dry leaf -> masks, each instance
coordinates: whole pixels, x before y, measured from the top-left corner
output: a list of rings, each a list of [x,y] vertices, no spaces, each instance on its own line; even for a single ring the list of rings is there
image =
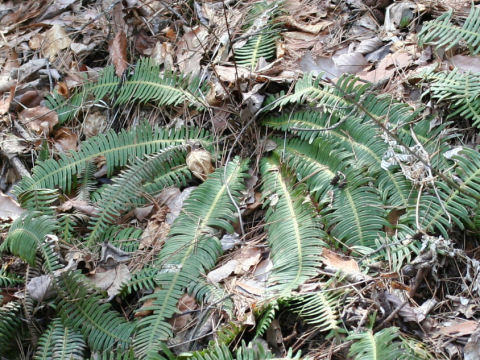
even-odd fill
[[[66,152],[70,150],[77,150],[78,136],[69,129],[65,127],[62,127],[55,132],[55,136],[54,138],[55,142],[55,146],[59,151]]]
[[[113,65],[114,63],[116,75],[120,77],[128,67],[127,54],[127,39],[125,33],[121,30],[109,44],[109,52],[112,59]]]
[[[236,254],[233,259],[237,261],[237,265],[235,268],[234,272],[238,275],[244,274],[253,266],[257,265],[260,261],[262,253],[260,249],[252,247],[246,248],[241,248]]]
[[[135,313],[134,317],[137,318],[141,318],[149,315],[153,313],[153,310],[151,310],[152,305],[153,306],[155,299],[153,298],[148,298],[142,305]],[[160,290],[160,288],[156,288],[155,291]]]
[[[38,302],[41,302],[54,296],[56,292],[55,288],[52,284],[52,280],[50,275],[42,275],[33,278],[28,282],[27,287],[28,293],[32,298]]]
[[[440,327],[435,334],[456,337],[468,335],[472,334],[478,326],[478,321],[468,320],[458,320],[454,321],[447,321],[440,325]]]
[[[87,138],[98,135],[98,134],[103,132],[107,125],[106,117],[103,113],[99,112],[90,112],[86,117],[83,122],[83,133]]]
[[[10,105],[14,97],[15,91],[15,85],[13,85],[10,89],[10,91],[8,97],[0,99],[0,115],[4,115],[5,114],[9,111]]]
[[[334,23],[328,20],[322,20],[314,24],[305,23],[297,21],[294,17],[289,15],[290,16],[282,16],[277,20],[281,21],[288,27],[294,28],[305,32],[313,34],[317,34],[328,27]]]
[[[58,116],[56,112],[46,107],[42,106],[37,106],[37,107],[25,109],[19,115],[20,118],[23,124],[27,126],[31,130],[40,135],[43,134],[46,136],[52,131],[54,126],[58,123]]]
[[[186,158],[186,163],[189,169],[193,174],[196,177],[204,181],[206,180],[207,176],[213,172],[214,168],[212,162],[211,154],[207,151],[203,149],[195,149],[188,154]]]
[[[237,80],[241,80],[248,79],[252,76],[251,71],[243,67],[237,66],[237,68],[218,65],[214,66],[215,73],[221,81],[224,81],[233,84],[237,82]]]
[[[96,271],[94,275],[91,277],[91,281],[99,288],[103,290],[106,290],[110,298],[116,296],[119,292],[123,284],[131,279],[131,275],[128,267],[124,264],[118,264],[115,268],[101,272]]]
[[[49,30],[45,32],[45,35],[43,51],[43,55],[49,59],[49,61],[53,61],[60,51],[70,47],[71,41],[68,35],[63,28],[59,25],[55,23]]]
[[[4,221],[13,220],[17,219],[24,211],[16,201],[9,196],[0,191],[0,221]]]
[[[239,265],[237,260],[231,260],[219,267],[213,270],[208,273],[207,278],[211,283],[217,283],[223,280],[232,274],[237,267]]]
[[[195,298],[185,293],[180,299],[177,306],[179,313],[183,313],[187,312],[192,311],[198,308]],[[174,332],[177,332],[187,327],[187,325],[191,322],[193,318],[192,314],[184,314],[186,315],[177,316],[173,317],[169,322],[172,326]]]
[[[16,82],[11,76],[13,70],[19,67],[18,55],[15,51],[11,50],[6,60],[0,73],[0,92],[8,91],[10,88],[16,84]]]
[[[148,223],[146,228],[142,234],[140,241],[139,250],[150,248],[159,249],[168,234],[170,227],[165,221],[168,210],[168,207],[164,206],[158,209],[151,217]]]
[[[403,51],[398,51],[392,54],[388,54],[385,58],[382,59],[375,70],[367,72],[361,72],[356,75],[361,79],[372,83],[376,83],[388,78],[392,77],[395,72],[399,69],[405,68],[411,64],[412,58],[407,52]]]
[[[336,253],[326,248],[323,248],[322,253],[322,260],[324,264],[336,270],[340,270],[345,273],[354,274],[361,274],[361,272],[358,263],[353,259],[349,259],[347,260],[342,257]]]
[[[197,76],[201,68],[200,66],[200,62],[207,47],[207,43],[208,31],[202,26],[197,26],[197,27],[185,33],[181,39],[177,43],[176,59],[177,58],[176,63],[180,71]]]

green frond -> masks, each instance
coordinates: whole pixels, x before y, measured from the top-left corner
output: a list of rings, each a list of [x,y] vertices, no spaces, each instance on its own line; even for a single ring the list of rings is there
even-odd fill
[[[423,95],[430,94],[431,97],[439,102],[444,102],[448,103],[448,109],[451,110],[448,117],[458,116],[473,121],[473,126],[480,127],[480,75],[476,74],[460,72],[456,67],[452,71],[435,73],[432,68],[424,71],[422,76],[428,84],[427,88]]]
[[[33,358],[34,360],[61,359],[84,359],[86,350],[86,345],[81,335],[72,330],[67,327],[64,327],[60,319],[58,318],[53,319],[47,330],[43,333],[38,342],[38,347]]]
[[[244,28],[244,33],[250,32],[251,36],[243,46],[234,50],[236,64],[247,67],[251,71],[255,70],[258,60],[262,57],[266,60],[270,60],[276,56],[276,42],[279,37],[279,24],[274,24],[273,19],[279,14],[281,6],[280,2],[272,2],[263,1],[254,3],[248,13]]]
[[[344,292],[336,291],[331,291],[327,289],[295,297],[293,304],[293,309],[305,322],[314,326],[317,330],[324,331],[335,330],[339,328],[340,324],[340,309],[342,297],[344,296]]]
[[[261,319],[257,320],[257,325],[255,334],[255,338],[259,337],[264,335],[267,330],[270,326],[276,315],[279,309],[280,304],[278,298],[269,302],[262,311],[259,318]]]
[[[409,208],[405,220],[411,224],[417,224],[421,228],[417,230],[432,231],[437,228],[445,238],[448,238],[448,231],[455,223],[460,229],[464,229],[466,225],[471,226],[471,215],[470,211],[477,208],[477,201],[474,196],[480,196],[480,154],[475,150],[464,148],[459,155],[454,157],[456,163],[456,167],[453,175],[458,185],[461,190],[453,188],[440,179],[435,179],[434,186],[428,184],[429,188],[423,192],[418,202],[418,212],[417,206]]]
[[[135,291],[136,292],[143,290],[152,290],[158,285],[156,281],[156,276],[158,269],[150,267],[145,267],[140,270],[132,274],[131,279],[126,282],[122,284],[122,287],[120,293],[123,297]]]
[[[0,288],[5,288],[24,283],[24,280],[20,277],[14,274],[8,273],[6,269],[6,267],[2,267],[1,269],[0,267]]]
[[[95,164],[91,161],[85,163],[85,167],[81,173],[80,173],[77,191],[77,200],[84,201],[88,203],[90,201],[90,197],[91,193],[95,190],[96,186],[96,180],[94,175],[96,171]]]
[[[77,226],[78,218],[76,214],[69,213],[65,213],[60,215],[59,219],[58,234],[61,239],[67,243],[72,243],[72,241],[75,237],[75,227]]]
[[[183,205],[183,210],[172,225],[167,239],[158,257],[158,263],[161,267],[155,281],[160,285],[161,289],[143,299],[146,300],[150,298],[154,299],[153,305],[146,310],[152,310],[153,314],[142,318],[138,323],[136,336],[134,340],[135,353],[138,358],[155,358],[161,347],[161,342],[171,336],[171,327],[166,320],[176,313],[178,301],[189,284],[196,279],[206,270],[211,268],[215,265],[217,257],[221,254],[221,247],[217,234],[218,229],[234,232],[231,223],[236,220],[236,210],[232,200],[238,201],[244,186],[244,179],[246,175],[247,163],[236,159],[227,165],[226,169],[220,168],[210,175],[205,182],[193,191]]]
[[[129,346],[134,329],[133,324],[126,321],[119,314],[112,310],[110,304],[104,302],[100,295],[88,291],[87,285],[83,279],[81,274],[70,272],[62,272],[58,279],[58,311],[64,325],[80,332],[83,336],[92,351],[112,351],[116,348],[125,349]]]
[[[263,185],[262,189],[265,203],[268,208],[265,215],[268,240],[271,251],[270,257],[273,263],[273,268],[269,277],[268,281],[272,291],[281,291],[288,292],[294,289],[310,278],[317,275],[319,260],[322,250],[324,233],[320,229],[316,219],[316,213],[311,201],[307,196],[302,186],[294,187],[291,178],[280,164],[271,157],[263,160],[261,166]]]
[[[133,74],[127,76],[123,82],[116,74],[113,66],[107,67],[96,82],[87,83],[84,87],[67,99],[55,93],[47,98],[47,106],[58,113],[60,124],[73,118],[86,102],[93,100],[93,104],[105,98],[116,99],[114,106],[137,102],[144,103],[153,102],[158,106],[176,106],[184,103],[199,108],[205,107],[202,94],[205,93],[199,78],[189,78],[182,75],[166,71],[162,72],[160,66],[156,64],[154,60],[149,58],[143,58],[137,63]]]
[[[473,3],[468,17],[462,27],[451,24],[453,9],[451,9],[434,20],[430,21],[424,23],[421,30],[417,35],[419,44],[421,47],[425,44],[432,44],[437,48],[442,47],[446,47],[445,50],[451,49],[462,42],[468,46],[473,55],[474,55],[480,52],[480,23],[478,20],[480,17],[480,7],[473,5]]]
[[[30,190],[20,193],[18,197],[18,200],[22,208],[26,209],[30,211],[38,211],[46,215],[53,215],[55,212],[55,208],[54,203],[58,201],[59,194],[57,189],[36,189],[34,190]]]
[[[9,252],[21,258],[31,265],[35,266],[35,257],[45,239],[46,235],[54,234],[57,228],[56,220],[47,215],[40,215],[40,213],[31,213],[27,212],[17,219],[14,222],[10,228],[7,237],[0,250]]]
[[[107,241],[111,244],[117,247],[126,252],[133,252],[137,250],[140,244],[140,240],[143,230],[138,228],[132,227],[123,228],[115,225],[108,227],[101,237],[100,236],[99,242]]]
[[[21,326],[21,306],[20,302],[10,302],[0,307],[0,355],[5,354],[12,345],[12,340],[18,333]]]
[[[87,246],[93,245],[107,228],[108,225],[113,224],[120,215],[135,206],[146,203],[145,195],[148,194],[143,187],[143,183],[155,181],[157,191],[169,186],[186,183],[186,178],[182,172],[178,173],[176,167],[181,164],[184,165],[187,149],[187,145],[176,145],[163,150],[156,155],[148,156],[145,160],[140,159],[134,162],[113,179],[113,183],[106,186],[97,202],[99,209],[99,213],[92,217],[89,226],[91,232],[87,241]]]
[[[190,283],[188,287],[187,286],[187,291],[190,295],[194,296],[198,303],[202,303],[215,305],[216,308],[221,310],[225,312],[230,316],[233,314],[234,306],[233,302],[230,297],[226,290],[215,284],[210,283],[200,277]]]
[[[386,213],[378,193],[375,189],[366,184],[369,180],[366,176],[352,175],[347,177],[347,185],[342,188],[337,187],[333,196],[332,210],[325,208],[325,217],[330,226],[334,225],[330,234],[342,243],[354,248],[357,247],[365,247],[372,248],[375,244],[375,240],[383,230],[383,227],[389,225],[385,218]]]
[[[19,195],[26,191],[45,188],[52,189],[59,187],[66,193],[70,192],[74,177],[83,172],[88,163],[101,156],[106,157],[107,175],[111,176],[116,168],[127,165],[134,158],[142,158],[150,154],[158,152],[170,146],[186,144],[190,140],[200,141],[204,146],[209,146],[211,139],[206,131],[194,128],[175,130],[156,128],[152,129],[147,123],[128,131],[123,130],[118,133],[111,131],[91,138],[83,142],[80,150],[66,154],[61,153],[58,160],[52,159],[39,163],[34,167],[32,177],[24,177],[15,189],[15,193]]]
[[[409,359],[408,354],[401,347],[401,343],[395,340],[399,340],[398,328],[394,327],[388,327],[374,334],[371,330],[361,333],[349,335],[348,340],[353,340],[354,342],[350,348],[348,355],[353,357],[356,360],[386,360]]]

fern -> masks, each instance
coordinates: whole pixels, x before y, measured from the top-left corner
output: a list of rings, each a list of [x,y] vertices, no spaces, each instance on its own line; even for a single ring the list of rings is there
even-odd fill
[[[15,220],[10,229],[6,239],[2,245],[0,250],[5,251],[7,250],[11,253],[18,256],[34,267],[35,263],[35,259],[38,249],[42,250],[41,245],[47,235],[55,233],[57,226],[55,220],[48,216],[33,212],[35,213],[27,213]]]
[[[68,328],[63,326],[60,319],[56,317],[51,323],[48,329],[43,334],[39,340],[39,344],[34,356],[34,360],[61,359],[83,359],[85,355],[86,345],[82,337],[77,333]]]
[[[401,343],[396,341],[398,338],[398,328],[391,327],[382,330],[375,334],[370,330],[366,332],[356,334],[352,334],[346,339],[355,341],[349,351],[349,356],[353,356],[354,360],[385,360],[408,359],[410,358],[406,351],[401,348]]]
[[[341,304],[340,300],[344,293],[337,291],[332,291],[327,289],[327,290],[318,291],[296,297],[293,302],[293,309],[306,323],[316,326],[314,327],[321,331],[338,330],[340,321],[339,310]]]
[[[454,157],[457,165],[454,174],[457,180],[460,189],[453,189],[441,179],[435,180],[434,187],[432,186],[422,194],[418,202],[418,212],[416,207],[409,208],[406,217],[407,220],[420,226],[418,230],[431,231],[437,228],[444,237],[448,238],[448,231],[455,223],[460,229],[464,229],[465,224],[471,226],[470,211],[477,208],[477,202],[473,196],[480,196],[480,154],[476,151],[464,148],[461,152],[459,156]]]
[[[279,300],[271,300],[265,307],[260,314],[260,318],[257,322],[255,337],[259,337],[264,335],[267,330],[270,326],[276,315],[279,309]]]
[[[235,207],[228,194],[227,186],[234,200],[238,198],[243,187],[243,179],[246,175],[246,163],[236,159],[227,165],[224,178],[224,168],[217,169],[205,182],[192,192],[184,204],[183,211],[172,225],[169,235],[162,250],[159,255],[158,262],[162,267],[156,278],[156,282],[161,285],[161,290],[157,291],[143,300],[154,299],[153,305],[146,310],[153,310],[153,315],[142,318],[138,323],[134,346],[137,357],[142,358],[154,358],[161,347],[161,342],[171,336],[171,326],[165,321],[176,312],[177,302],[180,298],[191,281],[195,279],[205,270],[213,267],[221,250],[219,240],[216,236],[216,227],[233,233],[233,226],[229,223],[235,219]]]
[[[88,289],[80,274],[71,272],[65,272],[60,274],[58,281],[58,311],[62,319],[63,324],[80,332],[86,340],[90,349],[94,351],[112,351],[115,346],[120,349],[128,348],[134,328],[132,324],[126,321],[111,309],[109,304],[103,303],[101,298],[98,294],[88,293]]]
[[[480,17],[480,7],[473,6],[473,3],[468,17],[465,22],[461,27],[451,24],[453,9],[443,14],[435,20],[424,23],[420,32],[417,34],[419,45],[430,44],[435,45],[437,48],[446,46],[445,51],[450,49],[462,42],[466,43],[471,51],[474,55],[480,52],[480,24],[478,20]]]
[[[20,316],[21,310],[21,304],[18,302],[10,302],[0,307],[0,355],[5,355],[8,349],[10,349],[12,344],[12,340],[18,333],[20,329],[21,325],[21,320]]]
[[[283,291],[287,292],[297,287],[310,278],[317,274],[317,268],[324,243],[322,239],[323,235],[316,220],[315,211],[311,203],[307,197],[302,186],[293,187],[291,179],[274,158],[266,158],[262,163],[261,171],[264,183],[263,192],[266,202],[269,206],[265,216],[267,224],[268,239],[271,250],[271,257],[274,267],[268,279],[272,291]]]
[[[235,59],[238,64],[246,67],[252,71],[255,70],[258,60],[262,57],[266,60],[270,60],[276,55],[276,42],[279,37],[279,25],[272,23],[274,17],[278,15],[281,2],[273,2],[269,3],[263,1],[254,3],[247,16],[246,24],[243,31],[247,34],[252,32],[251,36],[243,46],[235,50]]]
[[[209,134],[203,130],[193,129],[169,130],[157,128],[153,129],[147,124],[143,124],[127,132],[123,130],[119,133],[111,131],[105,134],[101,134],[84,141],[79,151],[66,154],[59,154],[59,160],[51,159],[37,164],[34,168],[32,177],[23,177],[15,190],[17,196],[27,191],[45,188],[52,189],[59,187],[66,193],[70,192],[73,180],[76,175],[83,173],[88,163],[99,157],[104,156],[106,160],[107,175],[111,176],[116,168],[127,165],[133,158],[142,158],[147,155],[158,152],[170,146],[185,144],[190,140],[198,141],[207,147],[210,142]]]
[[[22,278],[18,277],[17,275],[8,273],[5,266],[0,269],[0,288],[5,288],[13,286],[18,284],[22,284],[24,282]]]
[[[434,73],[431,68],[423,73],[423,77],[429,84],[426,91],[423,95],[430,94],[432,98],[440,102],[448,102],[448,106],[452,111],[448,117],[458,116],[473,121],[473,125],[479,127],[480,125],[480,75],[461,72],[456,68],[451,71]]]
[[[139,205],[145,203],[144,196],[147,193],[142,186],[145,182],[155,180],[157,190],[176,184],[184,184],[189,177],[186,173],[177,171],[176,166],[185,161],[186,149],[186,145],[181,145],[168,148],[153,156],[148,157],[146,160],[139,160],[133,163],[130,167],[114,178],[113,184],[108,186],[102,191],[101,196],[98,202],[100,208],[100,212],[94,216],[90,222],[90,228],[91,232],[86,245],[92,245],[101,235],[106,229],[107,225],[112,224],[119,215],[133,206]]]
[[[108,97],[114,100],[113,106],[121,105],[132,102],[144,103],[154,101],[157,106],[178,105],[185,102],[202,109],[205,105],[202,94],[206,89],[202,89],[199,78],[190,79],[178,74],[170,72],[164,72],[160,77],[161,71],[160,66],[155,64],[154,60],[146,58],[139,61],[136,66],[133,75],[128,75],[124,81],[115,75],[115,68],[111,65],[105,69],[96,83],[88,83],[68,100],[64,99],[60,94],[54,94],[47,98],[47,106],[58,113],[60,124],[72,119],[82,107],[85,101],[92,97],[94,103]]]

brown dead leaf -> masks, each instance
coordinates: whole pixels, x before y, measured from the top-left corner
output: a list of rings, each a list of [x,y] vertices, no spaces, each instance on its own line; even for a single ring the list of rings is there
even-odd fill
[[[151,217],[144,232],[142,234],[140,241],[139,250],[150,248],[153,248],[157,250],[161,247],[170,229],[170,225],[165,222],[168,211],[168,206],[163,206],[156,211]]]
[[[136,312],[135,311],[134,317],[137,318],[141,318],[149,315],[153,313],[153,310],[151,310],[152,305],[153,306],[155,299],[156,298],[148,298]],[[156,289],[155,287],[155,292],[161,290],[158,286]]]
[[[317,34],[327,28],[333,24],[333,22],[329,20],[320,20],[314,24],[297,21],[292,15],[288,15],[286,16],[280,16],[278,21],[281,21],[288,27],[300,30],[309,33],[313,34]]]
[[[124,264],[118,264],[115,268],[107,270],[100,272],[98,267],[95,273],[90,279],[94,283],[96,287],[107,291],[109,297],[113,297],[118,294],[123,284],[131,279],[131,275],[128,267]]]
[[[59,129],[55,132],[54,142],[55,140],[55,146],[59,151],[66,152],[70,150],[76,150],[78,142],[78,136],[73,132],[69,128],[63,127]]]
[[[177,49],[176,53],[177,63],[179,70],[185,73],[197,75],[201,69],[200,62],[207,46],[208,31],[202,26],[197,26],[190,31],[186,32],[177,44]]]
[[[0,221],[5,221],[14,220],[18,218],[24,211],[16,201],[9,196],[0,191]]]
[[[127,54],[127,39],[125,33],[121,30],[109,44],[109,52],[116,71],[116,75],[120,77],[128,67]]]
[[[246,248],[242,248],[235,254],[234,258],[237,262],[234,272],[238,275],[244,274],[253,266],[257,265],[260,261],[262,253],[259,248],[251,247]]]
[[[470,56],[460,55],[456,55],[448,59],[449,63],[453,65],[455,67],[464,72],[480,73],[480,56]]]
[[[236,282],[236,286],[240,288],[250,294],[258,296],[262,296],[265,292],[265,287],[262,283],[252,279],[251,280],[237,281]]]
[[[401,50],[396,52],[392,54],[388,54],[386,57],[382,59],[375,70],[367,72],[361,72],[356,75],[361,79],[372,83],[376,83],[388,78],[392,77],[395,72],[399,69],[402,69],[410,65],[412,61],[412,57],[406,52]]]
[[[185,293],[179,301],[177,306],[179,313],[183,313],[192,311],[198,308],[195,298]],[[169,322],[172,326],[174,332],[177,332],[187,327],[187,325],[191,322],[193,318],[193,314],[186,314],[184,315],[176,316],[172,318]]]
[[[45,32],[45,35],[43,51],[43,55],[49,59],[49,61],[53,61],[58,54],[62,50],[70,47],[71,41],[68,35],[65,31],[64,28],[57,24],[54,24],[49,30]]]
[[[213,172],[214,168],[212,162],[211,154],[207,151],[203,149],[195,149],[188,154],[186,158],[186,163],[189,169],[193,174],[196,177],[204,181],[206,180],[207,176]]]
[[[456,337],[468,335],[472,334],[478,326],[478,321],[468,320],[457,320],[453,321],[447,321],[442,324],[440,324],[440,328],[437,330],[436,335],[440,335]]]
[[[58,206],[58,210],[63,212],[70,211],[72,208],[90,216],[94,216],[94,215],[98,214],[98,210],[99,209],[94,206],[90,205],[85,201],[81,200],[67,200],[62,204]]]
[[[0,115],[4,115],[5,114],[9,111],[10,105],[14,97],[15,91],[16,86],[14,84],[10,89],[10,91],[8,97],[0,99]]]
[[[338,254],[326,248],[323,248],[322,253],[322,260],[327,266],[337,270],[340,270],[345,273],[356,274],[361,274],[361,272],[358,263],[354,259],[350,259],[346,260]]]
[[[18,56],[16,52],[10,49],[8,56],[3,65],[2,69],[0,73],[0,92],[8,91],[10,88],[16,84],[16,82],[11,76],[12,70],[17,69],[20,65],[18,60]]]
[[[214,66],[215,73],[219,78],[219,80],[227,82],[233,85],[238,80],[243,80],[251,78],[252,74],[249,70],[243,67],[231,67],[219,65]]]
[[[85,118],[83,122],[83,133],[87,138],[98,135],[100,133],[106,128],[107,124],[106,116],[100,112],[90,112]]]
[[[165,69],[172,69],[174,63],[173,58],[174,52],[172,43],[167,42],[157,42],[155,46],[152,51],[151,58],[159,65],[164,64]]]
[[[21,108],[28,107],[26,108],[31,108],[40,105],[40,104],[43,99],[43,95],[42,97],[38,90],[31,90],[26,92],[19,98],[19,103],[23,105],[23,106],[20,105]]]
[[[232,274],[235,270],[238,265],[238,261],[236,260],[230,260],[224,264],[208,273],[207,278],[211,283],[217,283],[223,280]]]
[[[54,126],[58,124],[58,116],[56,112],[46,107],[42,106],[37,106],[37,107],[25,109],[19,114],[22,123],[28,128],[37,134],[43,134],[46,136],[53,130]]]

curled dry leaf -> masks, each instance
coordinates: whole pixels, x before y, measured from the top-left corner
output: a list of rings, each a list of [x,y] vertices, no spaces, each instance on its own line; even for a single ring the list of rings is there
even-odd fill
[[[192,311],[198,308],[195,298],[185,293],[180,299],[177,306],[179,314],[184,313]],[[191,322],[193,318],[192,314],[188,313],[187,314],[174,317],[169,321],[173,328],[174,332],[179,331],[183,329]]]
[[[124,264],[118,264],[115,268],[107,270],[102,272],[96,271],[94,275],[91,277],[91,281],[99,288],[103,290],[106,290],[110,298],[116,296],[119,292],[123,284],[131,279],[131,275],[128,267]]]
[[[203,149],[198,149],[190,151],[186,158],[186,163],[189,169],[193,174],[196,177],[204,181],[206,180],[207,176],[213,172],[214,168],[212,164],[212,160],[211,156],[209,152]]]
[[[117,76],[122,76],[128,65],[127,58],[127,41],[125,33],[121,30],[109,44],[109,52],[113,63],[115,67],[115,71]]]
[[[37,134],[43,134],[46,136],[52,131],[54,126],[58,124],[58,116],[56,112],[46,107],[42,106],[37,106],[37,107],[25,109],[19,114],[22,123],[28,128]]]
[[[279,21],[281,21],[288,27],[289,27],[313,34],[317,34],[328,27],[334,23],[329,20],[322,20],[314,24],[306,23],[298,21],[293,17],[289,15],[290,16],[283,16],[279,17]]]
[[[8,56],[3,65],[2,69],[0,73],[0,92],[8,91],[10,88],[16,84],[16,82],[11,76],[12,70],[17,69],[19,66],[18,56],[15,51],[11,50]]]
[[[14,220],[18,218],[24,211],[16,201],[9,196],[0,191],[0,221]]]
[[[14,97],[15,91],[15,85],[13,85],[10,89],[9,95],[8,96],[1,99],[0,102],[0,115],[3,115],[7,113],[10,107],[10,105]]]
[[[64,28],[57,24],[55,24],[47,31],[45,33],[43,52],[43,55],[51,61],[53,61],[60,51],[70,47],[71,41],[68,35],[65,31]]]
[[[87,138],[98,135],[100,133],[105,129],[107,125],[106,116],[100,112],[90,112],[85,118],[83,122],[83,133]]]
[[[66,152],[70,150],[77,150],[78,137],[76,134],[66,127],[63,127],[56,131],[54,139],[55,141],[55,147],[60,151]]]

